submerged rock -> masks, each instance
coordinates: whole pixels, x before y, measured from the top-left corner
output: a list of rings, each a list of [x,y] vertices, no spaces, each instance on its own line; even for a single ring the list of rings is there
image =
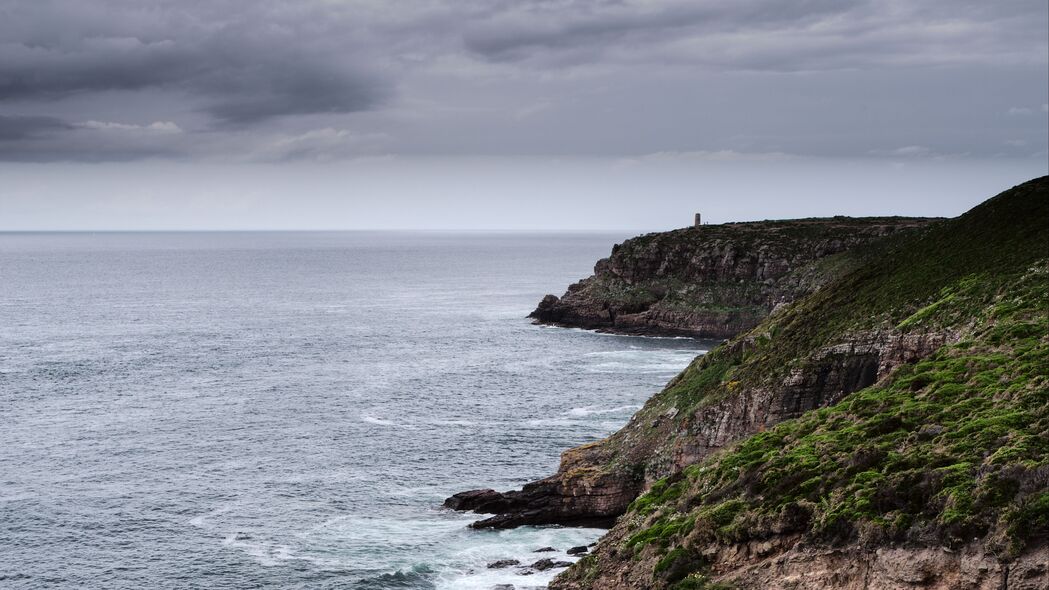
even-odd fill
[[[588,546],[577,546],[569,549],[565,552],[569,555],[574,555],[586,553],[588,552]]]
[[[487,564],[487,568],[492,569],[502,569],[514,566],[520,565],[520,561],[515,559],[505,559],[499,560]]]

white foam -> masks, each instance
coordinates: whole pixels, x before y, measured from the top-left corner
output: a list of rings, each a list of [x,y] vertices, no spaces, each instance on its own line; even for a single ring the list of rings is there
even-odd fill
[[[255,559],[256,562],[265,567],[272,567],[293,559],[298,559],[293,553],[290,547],[286,546],[257,541],[249,538],[244,538],[237,533],[228,533],[223,540],[221,545],[239,550]]]
[[[361,413],[360,416],[361,421],[367,423],[375,425],[399,428],[414,429],[413,425],[403,424],[386,419],[377,417],[369,413]]]
[[[641,405],[624,405],[611,408],[603,408],[595,405],[591,405],[570,409],[568,415],[580,417],[592,415],[612,414],[627,411],[640,409]]]
[[[192,526],[200,528],[211,528],[207,520],[214,517],[219,516],[231,510],[233,506],[229,505],[224,505],[216,509],[192,518],[187,522]]]
[[[635,374],[639,373],[650,374],[675,373],[683,369],[699,355],[704,352],[699,350],[652,350],[635,348],[625,350],[603,351],[587,353],[583,370],[592,373],[628,373]]]
[[[561,568],[521,575],[527,566],[541,559],[549,558],[558,561],[576,562],[577,558],[564,553],[568,548],[579,545],[585,545],[596,539],[603,531],[595,529],[582,529],[551,527],[522,527],[514,530],[493,532],[485,531],[474,532],[462,539],[465,544],[452,547],[451,561],[440,572],[435,582],[437,590],[488,590],[497,584],[512,584],[518,589],[544,588],[556,575],[565,570]],[[522,565],[498,569],[489,569],[487,564],[500,559],[516,559]],[[548,546],[556,547],[557,552],[535,553],[536,549]]]
[[[466,420],[436,420],[429,423],[439,426],[472,426],[476,425],[476,421]]]
[[[561,418],[547,418],[543,419],[531,419],[524,422],[524,426],[533,427],[565,426],[571,426],[580,424],[578,421]]]

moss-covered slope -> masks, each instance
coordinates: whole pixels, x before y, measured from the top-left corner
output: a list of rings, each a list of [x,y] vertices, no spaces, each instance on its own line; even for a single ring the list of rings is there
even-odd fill
[[[961,562],[942,552],[928,558],[945,570],[986,559],[989,565],[968,577],[1008,576],[1008,564],[1049,562],[1049,390],[1049,179],[1041,178],[1013,188],[962,216],[880,245],[867,263],[766,319],[760,326],[698,360],[647,405],[625,430],[605,442],[606,467],[666,475],[633,503],[595,553],[558,579],[554,588],[702,588],[721,580],[746,588],[770,583],[754,565],[773,558],[788,572],[792,559],[816,572],[823,566],[847,588],[851,582],[844,570],[833,575],[832,558],[820,548],[856,553],[856,580],[904,566],[887,559],[881,548],[904,547],[901,559],[943,546],[981,554]],[[727,422],[757,433],[711,455],[726,439],[714,440],[711,424]],[[922,584],[951,579],[951,572],[932,569]],[[1024,575],[1040,584],[1049,573],[1026,569]]]

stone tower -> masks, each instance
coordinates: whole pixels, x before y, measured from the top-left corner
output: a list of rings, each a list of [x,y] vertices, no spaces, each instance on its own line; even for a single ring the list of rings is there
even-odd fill
[[[698,227],[697,228],[701,226],[701,214],[697,212],[695,215],[694,223],[694,227]]]

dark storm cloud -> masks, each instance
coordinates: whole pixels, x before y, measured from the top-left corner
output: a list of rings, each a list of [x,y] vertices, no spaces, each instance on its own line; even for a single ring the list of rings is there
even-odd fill
[[[59,118],[39,116],[6,116],[0,115],[0,142],[16,140],[22,140],[43,135],[57,131],[72,129],[71,125]]]
[[[745,70],[797,71],[879,66],[957,63],[1006,63],[1044,61],[1045,22],[1034,16],[1045,12],[1043,1],[981,2],[966,0],[941,0],[922,2],[901,2],[878,0],[807,0],[803,1],[757,0],[629,2],[595,0],[588,2],[516,2],[484,22],[466,28],[465,45],[476,54],[495,61],[532,62],[543,67],[597,63],[671,63],[709,66],[722,71]]]
[[[230,123],[250,123],[281,115],[354,112],[376,107],[389,93],[389,80],[364,63],[365,47],[354,40],[358,30],[339,16],[308,9],[283,8],[275,2],[195,2],[109,0],[102,2],[48,2],[7,4],[0,13],[0,99],[7,101],[55,100],[96,92],[158,89],[180,93],[218,120]]]
[[[523,0],[92,0],[0,1],[0,159],[88,161],[142,157],[275,160],[347,158],[362,154],[527,154],[623,155],[667,151],[740,151],[859,155],[883,154],[1034,153],[1045,150],[1046,8],[1044,0],[979,1],[969,0]],[[1009,112],[1042,117],[1035,127]]]
[[[668,2],[644,4],[601,1],[575,3],[567,6],[559,3],[525,2],[510,7],[489,21],[473,27],[465,32],[465,45],[473,51],[493,59],[526,59],[545,51],[579,51],[596,59],[608,50],[630,42],[662,43],[712,30],[737,30],[741,28],[772,28],[817,21],[822,17],[846,12],[864,0],[814,0],[788,3],[772,1],[743,0],[735,2]]]

